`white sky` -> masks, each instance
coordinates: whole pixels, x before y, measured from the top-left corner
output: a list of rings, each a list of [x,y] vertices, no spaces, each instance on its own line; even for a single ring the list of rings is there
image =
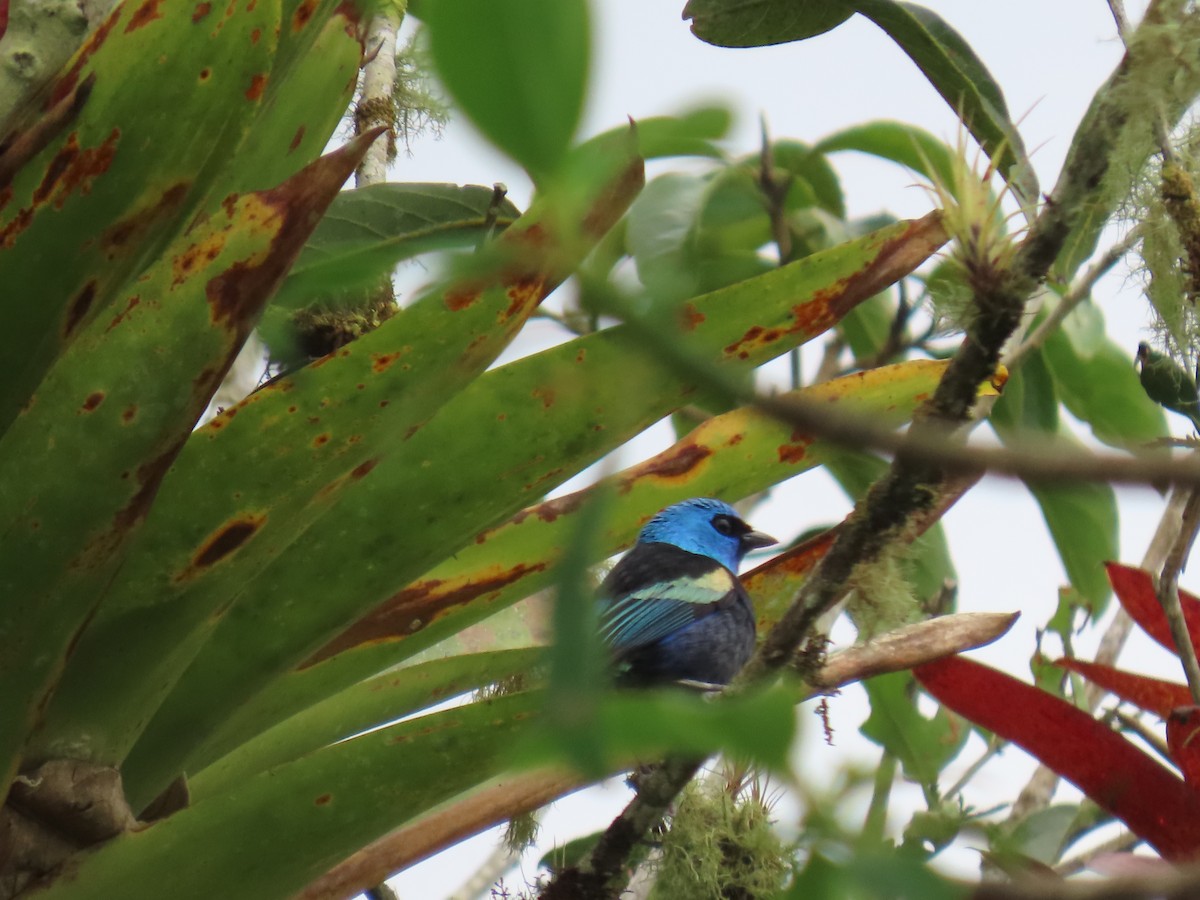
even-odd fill
[[[582,134],[586,136],[634,118],[678,112],[717,99],[734,108],[737,118],[729,148],[737,154],[757,150],[759,113],[767,116],[772,135],[813,143],[835,130],[883,117],[916,124],[953,143],[959,130],[955,117],[906,56],[872,23],[857,17],[829,34],[801,43],[751,50],[716,49],[696,40],[679,16],[683,1],[607,0],[593,3],[594,51],[592,86]],[[1052,186],[1074,130],[1092,96],[1122,55],[1104,0],[1012,0],[1001,7],[968,0],[934,0],[928,3],[965,36],[1002,86],[1046,191]],[[1026,678],[1036,630],[1052,613],[1064,576],[1036,506],[1019,483],[987,478],[945,520],[960,578],[960,610],[1022,611],[1021,621],[1004,639],[974,656]],[[528,201],[525,176],[490,149],[461,119],[455,119],[440,140],[421,138],[395,166],[392,177],[399,181],[505,182],[518,206]],[[927,213],[930,204],[909,173],[895,166],[849,153],[834,157],[852,217],[884,210],[908,217]],[[813,524],[839,519],[850,507],[838,489],[818,473],[784,484],[751,518],[756,526],[785,540]],[[837,746],[825,747],[812,717],[802,710],[805,734],[797,759],[804,772],[835,770],[851,756],[873,766],[880,752],[856,733],[867,712],[861,690],[851,688],[829,702]],[[493,838],[486,836],[402,874],[393,884],[405,899],[446,897],[492,848]],[[543,827],[543,846],[602,828],[628,797],[623,786],[615,784],[557,806]],[[1107,277],[1098,293],[1114,339],[1132,352],[1148,320],[1136,281],[1119,271]],[[1123,562],[1138,563],[1163,505],[1152,490],[1120,490]],[[981,809],[1012,798],[1034,766],[1020,751],[1013,750],[973,782],[967,800]],[[1162,665],[1166,655],[1135,639],[1122,659],[1127,667],[1178,678]],[[919,789],[898,786],[893,795],[893,826],[898,829],[921,803]],[[977,872],[978,854],[957,849],[938,858],[942,867],[966,877]],[[667,437],[656,432],[625,453],[622,465],[660,449]],[[551,337],[549,324],[533,323],[528,347]],[[1096,640],[1085,636],[1077,650],[1087,656]],[[1184,434],[1184,421],[1172,416],[1171,429]],[[651,176],[679,163],[654,163]],[[847,811],[852,822],[860,819],[864,808]],[[1185,574],[1185,586],[1200,587]],[[783,820],[795,814],[781,807]]]

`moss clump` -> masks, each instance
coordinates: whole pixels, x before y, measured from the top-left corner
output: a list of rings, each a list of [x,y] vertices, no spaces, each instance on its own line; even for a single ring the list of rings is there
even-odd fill
[[[650,900],[751,900],[773,897],[780,891],[788,870],[789,850],[772,828],[769,810],[757,790],[731,790],[726,783],[714,779],[691,783],[680,796],[670,829],[663,837],[661,857],[654,863],[656,877]]]

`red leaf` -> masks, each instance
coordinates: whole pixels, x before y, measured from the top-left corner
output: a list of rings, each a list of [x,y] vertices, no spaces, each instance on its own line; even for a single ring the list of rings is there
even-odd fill
[[[2,38],[6,30],[9,14],[9,0],[0,0],[0,38]]]
[[[1173,653],[1178,654],[1165,617],[1157,597],[1153,577],[1143,570],[1116,563],[1110,562],[1105,565],[1109,580],[1122,606],[1135,622],[1154,640]],[[1194,645],[1200,646],[1200,600],[1181,589],[1179,596],[1187,628]]]
[[[1179,767],[1186,782],[1194,787],[1200,786],[1200,707],[1190,705],[1190,697],[1189,703],[1172,711],[1167,719],[1166,733],[1168,746],[1172,759]]]
[[[924,687],[938,701],[973,722],[1018,745],[1072,783],[1103,808],[1124,821],[1129,828],[1169,860],[1180,860],[1200,854],[1200,796],[1178,777],[1114,731],[1062,700],[989,667],[955,656],[918,666],[913,672]]]
[[[1155,713],[1165,719],[1177,707],[1189,705],[1192,701],[1190,691],[1185,685],[1131,673],[1105,665],[1073,659],[1064,658],[1057,660],[1054,664],[1082,675],[1094,684],[1147,712]]]

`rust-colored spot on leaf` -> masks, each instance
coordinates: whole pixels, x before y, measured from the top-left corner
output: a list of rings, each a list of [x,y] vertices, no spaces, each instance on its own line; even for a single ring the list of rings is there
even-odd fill
[[[793,433],[791,443],[781,444],[778,448],[778,460],[784,464],[797,464],[803,461],[812,442],[812,439]]]
[[[105,397],[104,392],[99,391],[95,391],[86,398],[81,406],[81,412],[92,412],[102,403]]]
[[[544,409],[548,409],[554,405],[556,397],[556,393],[551,387],[537,387],[532,392],[532,396],[541,400]]]
[[[386,400],[382,400],[378,403],[380,408],[386,408],[389,404],[390,401]]]
[[[94,301],[97,289],[97,279],[91,279],[83,287],[68,303],[64,327],[64,336],[70,336],[78,327],[89,311]]]
[[[295,151],[300,145],[304,137],[306,130],[306,126],[302,124],[297,129],[289,145],[289,152]]]
[[[122,12],[122,7],[118,4],[103,23],[91,34],[76,53],[70,70],[60,78],[48,95],[43,105],[43,110],[49,110],[73,92],[79,80],[80,73],[92,55],[104,44]]]
[[[452,586],[437,578],[415,583],[394,595],[325,646],[301,665],[302,670],[346,649],[365,643],[413,634],[450,609],[462,606],[480,597],[500,589],[530,574],[544,570],[547,564],[540,562],[532,565],[521,564],[486,575],[477,573],[467,580],[455,581]]]
[[[250,37],[252,44],[256,44],[260,41],[262,34],[261,28],[256,28],[252,30]]]
[[[293,31],[298,31],[304,28],[312,17],[317,5],[317,0],[304,0],[304,2],[300,3],[293,15],[291,24]]]
[[[199,2],[194,8],[191,20],[194,24],[200,21],[211,13],[212,7],[211,2]]]
[[[378,374],[383,372],[391,366],[401,355],[399,351],[387,353],[377,353],[371,355],[371,363],[372,371]]]
[[[157,19],[162,18],[162,14],[159,8],[163,0],[145,0],[134,12],[124,30],[125,33],[131,33]]]
[[[251,101],[256,101],[260,99],[264,93],[268,78],[267,73],[256,73],[251,79],[250,85],[245,92],[246,98]]]
[[[240,548],[253,536],[266,520],[266,515],[254,514],[234,520],[224,525],[204,542],[194,557],[191,565],[192,569],[207,568],[226,558]]]
[[[202,82],[208,81],[211,76],[211,68],[205,67],[199,74],[199,80]]]
[[[447,291],[444,297],[444,302],[448,310],[452,312],[457,312],[467,309],[480,299],[482,291],[480,287],[475,285]]]
[[[546,501],[518,512],[505,525],[517,525],[532,516],[545,523],[551,523],[561,516],[573,512],[582,506],[588,495],[587,491],[579,491]],[[483,533],[476,538],[477,544],[486,542],[488,535],[496,529],[492,529]]]
[[[332,795],[329,793],[325,793],[315,798],[315,805],[322,806],[329,804],[332,799]]]
[[[192,244],[172,259],[173,287],[183,284],[205,263],[210,263],[218,257],[224,248],[226,237],[224,233],[216,233],[210,235],[199,243]]]
[[[191,181],[182,181],[176,183],[162,193],[156,201],[139,209],[125,218],[108,227],[100,236],[100,244],[109,259],[113,259],[131,243],[140,244],[142,238],[180,207],[191,185]]]
[[[131,404],[123,410],[121,414],[121,417],[124,424],[130,424],[136,417],[138,410],[137,404]]]
[[[315,447],[320,447],[329,442],[331,438],[331,434],[327,432],[316,435],[311,444]]]
[[[693,474],[695,469],[714,452],[710,448],[692,444],[688,444],[669,449],[638,466],[620,479],[618,490],[623,494],[628,493],[643,479],[650,478],[669,481],[685,479]]]
[[[706,320],[705,315],[699,312],[697,308],[691,303],[685,303],[680,311],[680,319],[682,329],[687,332],[694,331],[696,327]]]
[[[363,478],[375,468],[381,460],[377,457],[365,461],[353,469],[350,473],[351,478],[357,480]]]
[[[64,145],[47,166],[43,179],[32,195],[34,208],[52,201],[55,208],[61,209],[72,193],[89,194],[94,179],[107,171],[112,162],[120,136],[120,130],[115,127],[98,147],[80,148],[77,133],[72,132]],[[10,223],[6,231],[12,228],[14,223]]]

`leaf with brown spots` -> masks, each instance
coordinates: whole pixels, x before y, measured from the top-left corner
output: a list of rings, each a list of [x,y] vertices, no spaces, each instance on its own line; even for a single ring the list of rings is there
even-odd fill
[[[273,36],[278,22],[278,4],[242,4],[220,30],[196,28],[191,4],[144,1],[121,4],[87,40],[71,65],[49,89],[47,117],[60,120],[59,133],[11,174],[10,194],[0,213],[0,283],[23,285],[21,292],[4,292],[6,327],[0,337],[7,375],[0,390],[0,431],[7,427],[62,349],[114,300],[126,279],[154,258],[194,212],[206,185],[196,183],[198,172],[211,181],[219,169],[206,164],[211,159],[231,156],[257,109],[242,96],[251,74],[269,67],[277,45],[270,39],[252,48],[244,37],[256,27]],[[97,238],[136,221],[136,235],[117,242]],[[204,91],[193,90],[195,74],[208,67],[213,73]],[[71,103],[68,125],[60,114],[63,103]],[[40,124],[28,123],[24,133],[38,133]]]
[[[168,699],[131,758],[150,766],[171,759],[187,742],[205,740],[239,697],[249,697],[386,598],[475,536],[481,522],[494,522],[515,512],[688,400],[690,386],[654,361],[630,352],[622,327],[597,333],[490,372],[449,404],[418,433],[386,455],[363,489],[349,486],[340,505],[308,531],[249,587]],[[837,283],[875,292],[883,279],[902,275],[897,259],[912,265],[935,245],[941,230],[929,219],[914,223],[901,223],[758,279],[694,299],[692,306],[705,318],[686,333],[698,351],[738,370],[758,365],[814,336],[795,324],[794,308],[839,303],[832,291],[807,304],[799,300]],[[895,378],[904,397],[904,384],[924,363],[833,382],[826,390],[867,397]],[[721,354],[729,338],[759,323],[772,328],[777,336],[748,350],[746,360]],[[457,626],[439,620],[435,630],[420,629],[408,639],[404,654],[415,651]],[[778,460],[778,447],[792,441],[788,434],[769,451],[774,471],[795,471],[817,459]],[[344,553],[357,554],[356,591],[346,589]],[[480,567],[490,573],[512,570],[521,557],[508,564],[499,552]],[[331,566],[322,547],[341,546],[342,563]],[[904,417],[903,408],[880,396],[886,415]],[[489,600],[475,607],[474,618],[510,600]],[[853,276],[865,268],[879,273],[867,283]],[[544,514],[568,512],[563,504],[540,506]],[[684,474],[688,459],[676,456],[669,465]],[[556,401],[547,407],[540,392],[553,389]],[[266,634],[247,623],[272,621]],[[430,623],[429,615],[417,614],[404,620]],[[454,502],[446,501],[447,485],[454,485]],[[384,554],[390,562],[386,568],[374,562]],[[301,606],[293,602],[298,595],[311,599]],[[398,651],[383,647],[380,659]],[[874,262],[882,253],[893,263]],[[484,417],[495,426],[480,430]],[[405,514],[397,516],[398,496]],[[854,306],[850,296],[840,307]],[[688,455],[708,453],[696,447]]]
[[[255,575],[319,518],[352,486],[375,481],[350,476],[358,467],[409,440],[440,406],[484,371],[546,294],[588,251],[571,228],[551,228],[548,222],[590,216],[599,223],[615,221],[634,197],[642,176],[640,158],[611,155],[590,184],[575,184],[570,198],[539,199],[522,221],[506,230],[483,254],[486,276],[477,268],[462,279],[485,284],[481,301],[457,314],[446,309],[440,287],[404,310],[403,323],[393,320],[338,351],[318,369],[305,369],[248,399],[195,433],[177,462],[170,484],[152,512],[154,534],[166,536],[129,556],[72,660],[41,733],[45,743],[64,743],[77,733],[98,734],[91,746],[106,758],[121,759],[148,720],[143,710],[155,707]],[[272,255],[241,255],[204,278],[206,310],[214,325],[244,335],[277,282]],[[289,263],[318,217],[311,212],[293,221],[286,211],[303,208],[307,192],[324,190],[324,181],[308,170],[275,190],[249,195],[232,195],[213,212],[214,222],[243,210],[257,229],[278,229],[277,249],[287,246]],[[247,513],[267,516],[252,540],[214,566],[195,567],[198,544]],[[192,230],[164,264],[172,286],[183,260],[189,262],[183,285],[200,280],[191,266],[208,266],[210,235]],[[97,692],[128,698],[116,715],[93,702]],[[232,237],[224,234],[217,262],[231,259]],[[135,759],[129,766],[131,792],[141,790]],[[122,654],[107,652],[119,634]],[[384,400],[392,400],[386,414],[377,411]],[[112,334],[132,328],[128,318]],[[139,283],[141,297],[156,295]],[[216,478],[222,490],[205,489]]]
[[[114,320],[93,318],[51,369],[29,406],[0,442],[0,461],[15,480],[9,537],[0,548],[0,570],[19,574],[19,600],[0,610],[0,632],[14,643],[0,646],[0,701],[9,709],[20,709],[8,686],[27,691],[26,702],[40,698],[80,623],[91,616],[97,599],[130,536],[149,511],[162,480],[277,284],[301,247],[314,221],[355,167],[370,139],[361,139],[324,158],[274,190],[245,195],[211,217],[194,224],[135,284],[138,294],[156,301],[121,304],[125,311]],[[71,661],[39,732],[38,751],[52,755],[57,740],[69,741],[79,713],[89,719],[99,711],[91,679],[74,675],[95,657],[112,658],[111,647],[130,645],[126,632],[113,644],[100,615],[73,648]],[[214,527],[171,576],[182,584],[225,564],[267,520],[259,510],[251,509]],[[181,278],[178,262],[220,234],[217,253],[201,253]],[[57,536],[50,544],[23,526],[33,517]],[[98,722],[93,747],[98,757],[105,755],[104,726]],[[129,693],[122,704],[136,716],[137,694]],[[60,468],[73,472],[70,479],[43,476]],[[20,738],[20,729],[4,729]]]

